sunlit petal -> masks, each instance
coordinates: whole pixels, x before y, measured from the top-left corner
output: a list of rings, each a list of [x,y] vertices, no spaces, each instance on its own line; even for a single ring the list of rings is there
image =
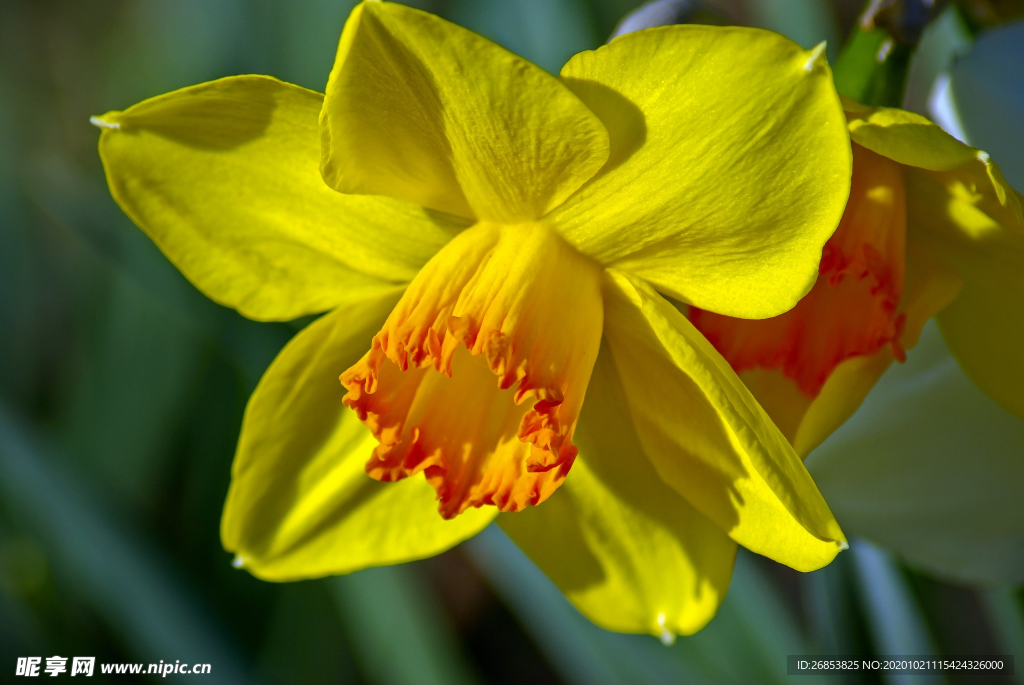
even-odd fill
[[[540,68],[473,33],[430,14],[394,3],[368,2],[355,7],[345,27],[329,82],[322,118],[323,175],[328,184],[342,192],[386,195],[454,214],[494,221],[525,221],[537,219],[564,200],[603,165],[608,155],[608,139],[603,124],[576,96]]]
[[[419,268],[465,225],[452,219],[426,213],[420,208],[384,198],[345,196],[331,190],[320,178],[317,121],[323,96],[269,77],[244,75],[198,85],[149,99],[122,112],[111,112],[95,119],[104,127],[99,146],[112,194],[125,211],[197,287],[214,300],[258,320],[287,320],[377,295],[413,278]]]
[[[437,515],[434,490],[419,478],[393,485],[378,483],[365,474],[364,465],[378,442],[342,402],[343,393],[336,376],[358,358],[401,294],[396,292],[326,315],[301,332],[285,347],[263,377],[247,406],[222,523],[222,540],[225,548],[238,554],[238,562],[262,579],[287,580],[348,572],[369,566],[394,563],[436,554],[483,529],[496,513],[493,509],[475,510],[449,523]]]
[[[726,362],[681,314],[643,282],[611,271],[606,281],[606,336],[622,381],[640,442],[662,479],[687,498],[695,507],[745,547],[800,570],[812,570],[829,563],[846,544],[843,534],[795,451]]]
[[[660,479],[645,455],[632,423],[623,387],[607,346],[598,358],[577,433],[580,454],[563,487],[543,506],[498,518],[499,524],[589,619],[608,629],[629,632],[646,632],[666,640],[677,634],[693,634],[713,617],[728,588],[737,545],[729,537]]]
[[[560,78],[604,121],[611,137],[611,156],[603,171],[551,215],[561,233],[579,249],[601,263],[640,275],[665,293],[690,304],[731,316],[765,318],[788,310],[813,286],[823,245],[838,225],[848,195],[851,161],[844,115],[820,50],[810,52],[776,34],[760,30],[689,25],[665,27],[626,35],[595,51],[577,54],[563,69]]]

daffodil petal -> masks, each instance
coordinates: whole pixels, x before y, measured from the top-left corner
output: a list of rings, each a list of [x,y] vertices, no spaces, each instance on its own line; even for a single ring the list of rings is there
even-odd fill
[[[640,279],[609,269],[605,292],[605,334],[621,377],[639,439],[660,477],[742,546],[799,570],[808,571],[827,565],[846,544],[843,534],[797,454],[726,362],[681,313]]]
[[[940,327],[952,352],[969,377],[983,390],[1008,410],[1024,419],[1024,355],[1021,350],[1024,339],[1024,282],[1024,242],[1020,242],[1012,255],[1003,251],[992,245],[992,259],[963,255],[958,265],[965,278],[965,286],[959,297],[938,316]]]
[[[917,239],[917,232],[915,229],[907,243],[906,254],[905,284],[899,307],[900,311],[906,314],[903,332],[900,338],[900,345],[907,350],[914,348],[917,344],[923,328],[928,321],[951,304],[962,292],[964,281],[959,272],[935,254],[925,241]]]
[[[449,522],[438,516],[434,490],[421,476],[388,485],[367,477],[364,466],[377,442],[355,413],[342,405],[343,391],[337,376],[363,354],[401,294],[396,291],[326,315],[302,331],[285,347],[262,378],[246,409],[221,529],[224,548],[237,553],[238,563],[266,580],[287,580],[345,573],[369,566],[395,563],[436,554],[481,530],[496,515],[494,508],[473,509]]]
[[[535,220],[560,203],[601,168],[608,156],[608,136],[600,120],[573,94],[548,73],[478,35],[432,15],[397,4],[367,1],[354,9],[345,27],[327,87],[326,101],[321,120],[324,180],[341,192],[386,195],[458,215],[496,221]]]
[[[687,25],[664,27],[625,35],[596,50],[575,55],[559,76],[604,122],[611,136],[611,156],[603,171],[552,213],[550,218],[571,244],[600,263],[635,273],[678,300],[718,313],[745,318],[767,318],[788,311],[814,285],[823,245],[839,224],[849,192],[852,161],[844,114],[820,49],[806,51],[782,36],[764,30]]]
[[[604,628],[623,632],[648,633],[664,638],[699,631],[715,614],[728,589],[737,545],[719,528],[662,481],[646,458],[632,422],[614,362],[606,346],[597,358],[575,440],[581,450],[565,483],[547,502],[518,513],[500,515],[497,522],[588,618]]]
[[[318,118],[323,96],[264,76],[241,76],[201,84],[149,99],[122,112],[111,112],[93,119],[103,130],[99,146],[111,192],[122,208],[198,288],[216,302],[238,309],[243,315],[262,320],[287,320],[384,292],[412,279],[418,268],[465,225],[390,199],[341,195],[324,184],[318,173],[319,151]]]
[[[875,152],[902,164],[937,171],[953,169],[974,160],[977,151],[954,138],[937,125],[921,115],[900,109],[883,108],[873,109],[861,107],[857,112],[850,112],[849,131],[853,141]]]
[[[818,395],[809,405],[792,440],[793,447],[800,457],[806,459],[809,454],[855,413],[874,385],[894,360],[890,347],[886,346],[874,354],[853,357],[842,362],[835,368]]]
[[[792,445],[799,428],[813,400],[800,389],[796,381],[786,376],[782,370],[777,368],[754,368],[740,372],[739,376],[756,400]]]
[[[930,172],[950,172],[921,175],[915,168],[909,172],[919,180],[929,177],[936,181],[953,197],[975,206],[1001,225],[1019,228],[1024,222],[1024,200],[1007,183],[1000,170],[987,153],[964,144],[924,117],[904,110],[883,108],[873,109],[861,107],[852,111],[847,100],[847,111],[851,140],[901,164]],[[943,206],[942,195],[935,186],[926,190],[919,182],[915,192]],[[960,221],[964,230],[975,232],[984,227],[962,211],[953,219]],[[951,205],[949,211],[953,212],[957,209]]]
[[[1024,357],[1021,353],[1021,342],[1024,337],[1024,223],[1019,219],[1020,195],[1002,181],[997,168],[986,159],[948,172],[908,172],[908,240],[919,242],[955,269],[963,279],[963,289],[953,302],[938,314],[939,325],[953,354],[971,379],[1004,407],[1018,416],[1024,417]]]

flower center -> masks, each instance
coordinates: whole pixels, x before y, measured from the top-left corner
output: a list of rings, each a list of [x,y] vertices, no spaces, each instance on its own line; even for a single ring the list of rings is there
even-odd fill
[[[899,341],[905,316],[897,311],[904,285],[905,257],[905,201],[902,171],[897,163],[853,143],[853,171],[850,197],[841,223],[824,248],[818,278],[812,290],[789,312],[767,320],[740,320],[690,308],[690,319],[738,373],[757,368],[780,369],[806,397],[815,398],[836,366],[850,357],[874,354],[887,345],[901,362],[905,356]]]
[[[368,475],[382,481],[393,481],[422,472],[437,492],[441,516],[449,518],[472,506],[495,505],[502,511],[516,511],[543,501],[562,483],[576,455],[572,435],[599,347],[603,321],[599,267],[567,244],[547,226],[538,222],[512,226],[481,222],[456,237],[421,270],[372,342],[371,351],[340,377],[348,391],[343,402],[358,413],[380,442],[367,466]]]

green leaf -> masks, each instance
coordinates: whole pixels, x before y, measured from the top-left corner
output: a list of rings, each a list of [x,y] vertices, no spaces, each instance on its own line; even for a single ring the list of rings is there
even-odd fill
[[[565,681],[580,685],[645,685],[685,683],[723,685],[752,683],[789,683],[785,671],[785,654],[811,654],[796,624],[758,568],[754,556],[741,550],[728,596],[710,625],[694,636],[678,638],[670,648],[650,636],[615,633],[601,629],[585,619],[499,528],[493,525],[462,546]],[[805,676],[806,684],[831,683],[831,679]]]
[[[434,597],[408,564],[372,568],[326,581],[333,592],[339,614],[346,625],[365,679],[378,685],[472,685],[478,681],[468,664],[463,660],[454,631]]]
[[[1024,655],[1024,607],[1021,602],[1020,592],[1006,587],[988,589],[981,594],[983,608],[991,626],[994,630],[996,643],[1003,654]],[[1018,668],[1014,677],[1014,683],[1024,684],[1024,673]]]
[[[851,550],[857,574],[861,600],[867,616],[876,655],[940,655],[931,637],[923,612],[895,561],[888,553],[862,540],[853,540]],[[932,676],[938,682],[945,682],[945,676]]]
[[[841,555],[827,567],[801,576],[802,601],[809,624],[809,631],[818,653],[829,655],[858,655],[871,653],[856,585],[856,572],[855,563],[851,554],[846,553]]]
[[[161,303],[119,271],[109,273],[107,298],[102,309],[88,330],[85,353],[69,409],[65,417],[68,439],[77,453],[118,490],[136,503],[152,501],[170,455],[167,444],[198,367],[201,340],[174,318]]]
[[[141,661],[155,662],[169,657],[192,663],[210,663],[222,683],[248,682],[238,656],[222,638],[223,629],[209,622],[198,602],[155,552],[104,514],[93,497],[69,469],[61,468],[53,458],[46,457],[18,423],[0,406],[0,501],[5,509],[22,521],[44,548],[58,583],[64,586],[100,616],[127,647],[130,654]]]
[[[762,560],[741,548],[737,560],[730,591],[718,615],[705,630],[689,639],[692,644],[683,643],[682,647],[689,647],[694,654],[713,658],[717,669],[729,674],[728,682],[741,683],[751,682],[784,684],[793,682],[785,673],[784,656],[790,654],[812,654],[816,652],[806,640],[794,618],[771,583],[761,569]],[[834,679],[827,676],[802,676],[810,684],[834,683]]]
[[[310,685],[358,682],[358,673],[344,628],[334,605],[330,583],[320,580],[291,583],[281,586],[259,654],[259,674],[274,683],[300,683]]]
[[[886,31],[876,28],[867,30],[857,25],[832,68],[838,93],[867,105],[878,106],[898,107],[902,101],[905,82],[912,52],[909,47],[899,44]]]

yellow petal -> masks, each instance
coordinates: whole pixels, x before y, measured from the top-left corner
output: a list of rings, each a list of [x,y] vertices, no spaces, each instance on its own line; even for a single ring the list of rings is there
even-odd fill
[[[902,164],[933,170],[946,170],[955,168],[973,160],[977,151],[955,139],[938,126],[922,116],[905,110],[885,108],[871,109],[862,107],[856,112],[848,112],[850,118],[849,127],[851,139],[862,146]]]
[[[844,536],[797,454],[726,362],[681,313],[640,280],[609,269],[605,292],[605,334],[621,377],[640,441],[661,478],[741,545],[799,570],[808,571],[827,565],[846,544]]]
[[[569,91],[543,70],[473,33],[426,13],[393,3],[367,2],[355,8],[346,24],[327,88],[326,102],[321,120],[324,179],[340,192],[382,194],[446,212],[493,221],[535,220],[565,199],[604,165],[608,152],[607,134],[601,122]]]
[[[1024,338],[1024,226],[1020,216],[1021,196],[1003,181],[998,169],[987,157],[948,172],[908,172],[908,235],[955,269],[963,279],[963,289],[957,298],[937,316],[940,327],[951,351],[966,373],[980,388],[1017,416],[1024,417],[1024,357],[1021,353],[1021,342]]]
[[[985,152],[971,147],[955,139],[938,126],[922,116],[904,110],[883,108],[874,109],[861,107],[853,111],[847,106],[851,139],[857,143],[902,164],[932,172],[950,172],[944,173],[922,174],[915,170],[909,170],[909,174],[918,174],[917,192],[919,197],[934,200],[944,207],[943,194],[934,185],[920,184],[929,177],[955,198],[981,210],[985,217],[974,217],[968,208],[950,203],[948,209],[953,220],[964,230],[973,235],[984,229],[990,219],[1010,229],[1019,229],[1024,222],[1024,199],[1009,186],[998,167]]]
[[[563,69],[560,77],[604,122],[611,138],[611,157],[603,171],[551,215],[568,241],[598,261],[640,275],[668,295],[710,311],[745,318],[769,318],[790,309],[814,284],[823,245],[838,225],[848,196],[852,161],[844,114],[820,49],[808,52],[777,34],[761,30],[688,25],[666,27],[625,35],[595,51],[577,54]]]
[[[803,419],[813,399],[801,391],[795,380],[788,377],[779,368],[755,368],[739,372],[740,379],[787,439],[792,444]]]
[[[410,280],[421,266],[463,226],[425,213],[421,209],[384,198],[342,196],[326,186],[318,174],[319,140],[317,121],[323,96],[265,76],[245,76],[227,78],[158,96],[120,112],[111,112],[93,120],[103,128],[99,149],[112,194],[123,209],[185,275],[210,298],[257,320],[286,320],[378,294]]]
[[[614,362],[605,345],[597,359],[577,433],[580,454],[562,488],[543,505],[515,514],[500,515],[498,523],[561,589],[582,613],[603,628],[624,632],[649,633],[663,638],[697,632],[713,617],[728,588],[737,546],[718,527],[694,509],[686,500],[662,482],[645,456],[635,432]]]
[[[434,491],[423,479],[410,479],[393,485],[369,479],[363,468],[377,442],[352,411],[341,405],[344,392],[337,375],[361,356],[402,292],[395,292],[322,317],[296,336],[282,351],[262,379],[247,406],[221,528],[224,548],[237,553],[239,562],[254,574],[268,580],[287,580],[351,572],[365,567],[400,562],[436,554],[477,533],[494,517],[494,509],[474,510],[449,522],[437,515]]]
[[[915,230],[908,230],[905,289],[899,307],[900,311],[906,313],[906,319],[900,341],[903,348],[909,350],[916,346],[922,330],[927,321],[950,305],[962,291],[964,281],[961,275],[947,263],[941,259],[929,248],[927,243],[919,239],[919,232]]]
[[[806,459],[809,454],[856,412],[874,385],[894,360],[891,348],[885,347],[873,354],[853,357],[839,364],[831,374],[818,395],[808,406],[792,439],[794,449],[800,457]]]

